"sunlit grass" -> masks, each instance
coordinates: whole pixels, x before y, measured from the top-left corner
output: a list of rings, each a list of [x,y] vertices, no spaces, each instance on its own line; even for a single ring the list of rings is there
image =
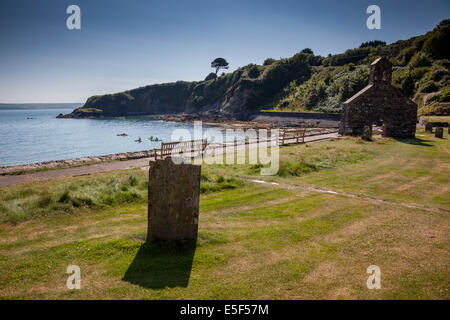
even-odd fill
[[[21,216],[14,221],[3,218],[0,229],[0,297],[23,299],[310,299],[449,299],[449,217],[445,210],[450,210],[448,183],[450,173],[448,165],[449,141],[420,132],[426,136],[407,140],[382,139],[366,142],[352,138],[281,148],[281,162],[300,168],[305,162],[315,166],[315,170],[293,170],[279,176],[261,177],[256,165],[206,165],[202,167],[202,192],[200,202],[199,234],[196,244],[160,246],[145,242],[147,226],[146,173],[139,169],[19,185],[0,189],[0,204]],[[82,271],[82,290],[69,291],[66,287],[66,267],[71,264],[79,265]],[[365,285],[368,275],[365,270],[372,264],[380,266],[382,273],[382,290],[368,290]],[[256,179],[270,181],[266,183],[253,183]],[[400,205],[405,203],[417,205],[417,208]],[[317,188],[338,193],[319,192]]]

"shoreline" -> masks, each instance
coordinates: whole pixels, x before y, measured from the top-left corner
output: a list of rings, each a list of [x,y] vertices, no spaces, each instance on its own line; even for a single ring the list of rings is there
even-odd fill
[[[146,150],[134,152],[127,152],[95,156],[90,156],[86,157],[61,160],[53,160],[28,164],[17,165],[0,167],[0,176],[8,176],[19,175],[36,172],[59,169],[63,169],[111,162],[133,160],[152,157],[154,156],[155,149]],[[306,136],[312,136],[337,132],[337,130],[333,128],[307,128]],[[236,123],[234,124],[229,124],[224,129],[246,129],[245,124]],[[260,127],[266,129],[268,126],[262,126]],[[255,128],[254,126],[250,126],[248,127]]]
[[[192,123],[196,121],[202,121],[204,125],[226,129],[242,130],[251,129],[275,129],[285,127],[306,127],[307,131],[306,135],[314,135],[333,132],[333,130],[337,130],[339,122],[329,118],[330,114],[313,114],[306,116],[301,113],[277,112],[272,113],[268,112],[261,112],[250,116],[248,120],[240,120],[230,116],[214,112],[192,114],[188,113],[144,115],[147,117],[168,122],[175,122]],[[19,175],[34,172],[49,170],[69,168],[116,161],[122,161],[153,157],[155,149],[150,149],[133,152],[124,152],[104,155],[58,160],[52,160],[28,164],[21,164],[9,166],[0,166],[0,176],[13,175]],[[57,116],[57,118],[70,118]],[[68,114],[64,116],[69,116],[72,114]]]
[[[34,172],[23,172],[22,174],[0,175],[0,189],[4,187],[8,187],[16,184],[25,183],[36,181],[49,180],[67,177],[87,176],[93,174],[122,170],[133,169],[139,168],[143,170],[147,170],[151,161],[156,161],[151,157],[119,161],[112,161],[88,164],[72,167],[47,169]],[[215,150],[213,154],[217,156],[230,151],[235,152],[239,150],[245,150],[251,148],[257,147],[257,141],[238,140],[234,144],[234,148],[231,150],[224,149],[222,144],[210,144],[211,148]],[[305,137],[305,143],[316,142],[331,139],[339,139],[338,132],[330,133],[318,133],[310,132],[313,133]],[[285,141],[285,145],[298,144],[295,138]]]
[[[93,164],[117,161],[122,161],[138,159],[150,157],[154,155],[154,149],[141,151],[111,154],[98,156],[93,156],[61,160],[53,160],[28,164],[0,167],[0,176],[13,175],[17,175],[46,170],[70,168],[74,167],[91,165]]]

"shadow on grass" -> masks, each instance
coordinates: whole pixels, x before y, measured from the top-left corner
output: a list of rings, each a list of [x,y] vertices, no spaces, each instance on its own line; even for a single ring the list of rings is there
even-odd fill
[[[185,244],[162,245],[146,242],[140,248],[137,254],[125,274],[122,280],[147,288],[158,289],[169,287],[187,287],[189,282],[193,259],[196,248],[196,243],[192,242]]]
[[[430,140],[421,139],[417,138],[393,138],[397,141],[403,143],[414,145],[429,147],[433,146],[434,145],[427,142],[433,142]]]

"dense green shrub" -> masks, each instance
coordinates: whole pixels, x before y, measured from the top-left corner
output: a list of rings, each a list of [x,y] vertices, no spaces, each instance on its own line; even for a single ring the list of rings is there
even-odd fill
[[[408,48],[403,49],[396,58],[396,60],[395,60],[398,65],[405,66],[407,65],[416,52],[416,49],[413,47],[406,47]]]
[[[431,80],[427,80],[422,83],[420,83],[420,85],[417,90],[417,92],[421,92],[428,93],[434,92],[438,90],[438,88],[435,83]]]
[[[299,53],[288,59],[281,59],[267,67],[264,71],[262,84],[265,95],[270,95],[275,93],[280,90],[289,83],[294,80],[298,80],[300,82],[307,80],[311,74],[311,66],[307,62],[309,55],[304,53]]]
[[[386,46],[386,42],[385,41],[377,40],[372,40],[374,41],[363,42],[360,46],[360,48],[369,47],[375,47],[382,46]]]
[[[368,84],[369,67],[365,66],[355,66],[353,71],[350,72],[342,68],[332,73],[328,72],[314,73],[310,79],[304,83],[298,84],[292,81],[285,89],[285,97],[280,102],[278,109],[299,110],[316,110],[324,112],[338,112],[343,102]]]
[[[414,68],[412,69],[407,67],[397,71],[393,75],[393,85],[399,88],[408,96],[412,96],[416,89],[416,83],[419,88],[421,83],[419,83],[422,78],[430,69],[427,67]]]
[[[222,176],[218,176],[214,179],[205,174],[204,176],[202,173],[202,182],[200,187],[200,191],[203,195],[205,193],[217,192],[221,190],[230,189],[235,189],[244,186],[244,181],[240,179],[232,177],[227,178]]]
[[[266,66],[273,64],[275,61],[276,63],[276,60],[272,58],[268,58],[264,61],[263,65]]]
[[[410,96],[413,94],[415,86],[415,82],[412,76],[408,75],[402,80],[401,85],[401,89],[405,95]]]
[[[352,71],[355,70],[355,65],[354,63],[350,63],[346,65],[346,67],[348,71]]]
[[[431,65],[431,61],[424,53],[420,52],[418,52],[412,57],[408,65],[411,68],[416,68],[429,66]]]
[[[448,59],[450,56],[450,19],[448,19],[443,21],[432,31],[430,37],[429,35],[423,45],[423,51],[427,53],[432,57],[436,59],[443,59],[441,58]]]
[[[248,76],[251,78],[258,78],[259,74],[260,76],[260,71],[258,67],[256,65],[252,64],[248,67],[247,72]]]
[[[365,87],[368,83],[369,73],[367,69],[359,69],[352,72],[343,74],[343,75],[334,81],[333,85],[335,88],[330,92],[338,92],[339,97],[341,101],[343,101],[349,98]]]
[[[338,54],[324,59],[323,63],[324,65],[335,66],[341,66],[351,62],[355,63],[355,64],[360,62],[369,56],[373,48],[371,47],[364,47],[362,48],[350,49],[346,51],[342,54]]]
[[[214,73],[213,72],[209,73],[205,78],[204,81],[212,80],[217,78],[217,75]]]
[[[306,48],[302,50],[301,53],[314,54],[312,50],[313,49],[307,48]]]
[[[450,88],[445,88],[447,89],[443,89],[442,92],[441,96],[439,97],[439,101],[442,102],[450,102]]]

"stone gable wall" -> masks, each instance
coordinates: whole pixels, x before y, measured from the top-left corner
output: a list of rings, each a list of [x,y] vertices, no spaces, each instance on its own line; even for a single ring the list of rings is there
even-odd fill
[[[364,126],[371,126],[375,123],[381,122],[383,126],[383,136],[388,137],[410,138],[415,136],[417,117],[417,105],[399,90],[390,84],[392,68],[391,64],[387,59],[381,58],[372,66],[370,79],[371,85],[367,87],[348,100],[343,106],[339,131],[341,135],[363,136]]]

